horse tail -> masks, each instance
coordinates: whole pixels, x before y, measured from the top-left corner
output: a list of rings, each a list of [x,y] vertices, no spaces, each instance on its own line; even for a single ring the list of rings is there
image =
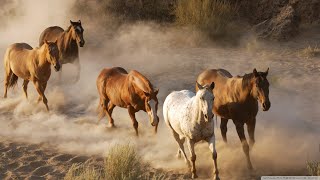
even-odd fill
[[[15,87],[17,84],[18,76],[14,74],[10,66],[10,62],[9,64],[10,58],[9,58],[10,56],[11,48],[8,48],[5,54],[4,63],[5,68],[5,72],[7,77],[6,83],[9,89],[10,88]]]
[[[8,85],[9,88],[14,87],[17,85],[18,77],[18,76],[13,73],[12,72],[9,78]]]

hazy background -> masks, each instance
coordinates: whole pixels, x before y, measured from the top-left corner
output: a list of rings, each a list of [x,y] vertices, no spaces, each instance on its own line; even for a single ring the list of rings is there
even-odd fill
[[[193,85],[198,74],[206,68],[225,68],[234,75],[249,73],[255,68],[263,72],[270,66],[269,76],[271,109],[266,112],[260,111],[257,116],[256,135],[256,143],[251,153],[252,162],[257,175],[292,175],[305,173],[306,161],[320,159],[319,146],[320,129],[319,92],[320,58],[305,59],[299,56],[297,52],[302,45],[311,43],[320,38],[319,33],[315,32],[312,37],[302,35],[294,41],[287,43],[262,42],[248,34],[240,38],[238,46],[220,46],[199,32],[185,28],[179,28],[161,23],[143,22],[123,23],[108,27],[101,23],[103,16],[84,17],[82,13],[78,14],[73,11],[75,1],[13,0],[15,1],[4,1],[4,5],[0,10],[0,43],[0,57],[3,57],[6,47],[15,42],[26,42],[33,47],[37,47],[40,34],[47,26],[58,25],[67,29],[70,19],[75,21],[81,18],[84,29],[85,47],[79,49],[82,68],[80,81],[75,84],[69,83],[75,77],[75,68],[69,64],[63,67],[64,84],[57,84],[57,73],[53,71],[46,92],[51,110],[48,114],[42,103],[36,104],[37,95],[31,82],[29,85],[29,100],[25,99],[22,92],[22,84],[20,79],[17,88],[9,90],[7,99],[0,98],[0,136],[10,139],[34,143],[46,143],[60,151],[89,155],[104,154],[112,144],[130,142],[134,144],[145,160],[157,168],[182,172],[187,171],[184,161],[173,158],[177,150],[177,146],[171,134],[163,122],[162,105],[165,98],[172,90],[194,89]],[[116,108],[113,115],[117,129],[106,128],[105,118],[98,126],[96,108],[99,101],[95,83],[97,76],[103,67],[120,66],[128,70],[135,69],[146,75],[159,90],[159,112],[160,122],[159,133],[155,136],[145,113],[141,112],[137,114],[141,136],[136,139],[127,110]],[[228,146],[221,141],[220,129],[216,128],[218,163],[222,178],[239,179],[239,175],[250,176],[246,168],[245,158],[233,122],[228,123]],[[198,172],[201,178],[211,177],[212,160],[206,143],[198,143],[196,148]],[[3,63],[0,64],[0,81],[3,82]]]

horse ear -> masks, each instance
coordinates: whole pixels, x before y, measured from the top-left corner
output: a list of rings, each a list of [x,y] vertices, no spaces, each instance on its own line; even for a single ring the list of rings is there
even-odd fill
[[[57,44],[57,39],[53,42],[56,44]]]
[[[265,76],[269,75],[268,74],[269,68],[269,66],[265,73]]]
[[[215,84],[216,83],[212,82],[209,88],[210,88],[211,92],[214,88],[215,86]]]
[[[202,89],[205,88],[196,81],[197,86],[200,91]]]
[[[148,97],[150,96],[150,93],[146,92],[143,93]]]
[[[157,95],[159,91],[159,89],[155,89],[154,93]]]
[[[74,23],[74,22],[70,20],[70,24],[73,25]]]
[[[49,44],[50,43],[46,40],[45,39],[45,44]]]
[[[81,24],[81,20],[80,20],[77,22]]]
[[[254,68],[253,73],[256,78],[258,76],[258,72],[257,72],[256,68]]]

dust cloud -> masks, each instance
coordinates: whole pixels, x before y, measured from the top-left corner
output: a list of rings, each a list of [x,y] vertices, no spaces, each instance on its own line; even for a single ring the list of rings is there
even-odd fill
[[[29,84],[29,101],[24,98],[20,80],[17,88],[9,90],[7,99],[0,98],[0,136],[11,139],[32,143],[45,143],[51,145],[59,151],[89,155],[104,155],[113,144],[130,142],[135,145],[145,160],[155,167],[180,172],[186,172],[186,166],[183,160],[178,160],[174,158],[177,148],[172,136],[163,122],[162,111],[162,104],[166,96],[173,90],[192,89],[197,75],[206,68],[223,68],[228,70],[234,75],[242,75],[251,72],[254,68],[263,71],[270,67],[269,80],[271,84],[270,93],[271,109],[267,112],[260,111],[257,116],[256,143],[251,154],[252,161],[256,174],[265,175],[306,174],[305,165],[307,160],[319,159],[320,112],[319,79],[320,59],[301,59],[288,49],[283,48],[283,46],[266,44],[245,39],[240,47],[199,46],[199,42],[206,40],[199,33],[193,32],[188,29],[180,29],[147,22],[141,22],[122,25],[112,36],[104,34],[101,27],[94,28],[92,21],[97,19],[81,20],[85,30],[84,35],[86,42],[85,47],[80,49],[81,73],[80,81],[74,84],[70,83],[75,75],[75,68],[71,65],[65,65],[63,69],[64,80],[61,84],[57,83],[57,73],[53,72],[47,88],[46,93],[51,111],[47,113],[42,103],[36,104],[37,95],[32,84]],[[97,115],[98,95],[95,84],[96,78],[103,67],[120,66],[128,70],[135,69],[146,75],[156,87],[160,89],[159,95],[160,105],[158,114],[160,118],[160,125],[158,134],[154,135],[146,114],[141,112],[137,113],[137,118],[139,123],[140,137],[136,139],[127,110],[116,108],[113,114],[117,128],[111,129],[106,127],[106,118],[97,125]],[[55,1],[27,0],[25,1],[16,1],[19,5],[16,10],[19,15],[6,20],[6,26],[0,29],[0,56],[3,57],[6,47],[15,42],[26,42],[35,48],[38,44],[38,39],[41,32],[48,26],[58,25],[64,28],[68,27],[69,20],[78,20],[77,16],[70,13],[74,1],[67,1],[59,0]],[[228,145],[222,142],[220,131],[216,127],[218,162],[221,178],[236,179],[246,179],[252,175],[246,169],[245,158],[233,124],[229,121],[228,128]],[[201,178],[209,178],[211,174],[212,162],[208,147],[205,143],[199,143],[196,147],[198,173]],[[1,62],[0,73],[0,80],[3,80],[4,68]]]

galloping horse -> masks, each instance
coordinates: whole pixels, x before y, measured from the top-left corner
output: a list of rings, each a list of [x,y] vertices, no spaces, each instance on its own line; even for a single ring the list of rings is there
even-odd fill
[[[184,150],[184,143],[187,139],[187,144],[191,155],[192,167],[191,171],[192,173],[192,178],[197,178],[196,168],[195,167],[196,155],[194,149],[194,144],[200,141],[205,139],[209,144],[209,148],[212,153],[212,157],[214,161],[214,169],[215,179],[219,179],[219,175],[217,164],[217,154],[215,146],[214,124],[212,119],[213,117],[212,108],[214,97],[212,91],[214,87],[214,83],[210,83],[211,85],[202,86],[197,83],[198,91],[196,94],[188,90],[176,91],[168,95],[164,103],[163,108],[163,113],[165,122],[172,132],[174,137],[178,144],[178,157],[180,157],[182,152],[186,162],[190,168],[190,163],[188,160]]]
[[[30,80],[34,83],[35,87],[39,94],[38,102],[42,100],[49,112],[49,109],[46,96],[44,94],[47,84],[51,74],[51,69],[50,65],[53,65],[55,70],[60,71],[59,52],[57,45],[57,42],[51,42],[45,41],[45,43],[39,48],[34,49],[29,45],[25,43],[16,43],[8,47],[4,57],[5,77],[4,86],[5,84],[4,98],[8,97],[7,96],[7,91],[8,87],[13,87],[17,83],[18,77],[24,79],[23,86],[23,90],[26,98],[28,98],[27,91],[27,86]]]
[[[144,76],[137,71],[133,70],[128,73],[126,70],[120,67],[116,67],[112,68],[106,68],[102,70],[97,79],[97,87],[100,97],[100,102],[98,108],[100,109],[99,122],[106,114],[108,118],[110,126],[114,128],[114,121],[112,117],[112,113],[115,106],[118,106],[123,108],[127,108],[130,116],[137,136],[138,136],[138,123],[135,117],[135,113],[141,110],[147,112],[152,126],[155,126],[155,133],[157,130],[159,119],[157,115],[158,105],[158,97],[157,99],[158,90],[159,89],[155,90],[149,80]]]
[[[226,136],[228,119],[232,119],[236,127],[237,132],[241,142],[242,142],[242,147],[247,159],[248,168],[252,170],[252,166],[249,154],[249,146],[246,139],[244,131],[244,124],[246,124],[249,136],[249,141],[251,148],[255,141],[254,134],[256,122],[256,117],[258,110],[258,102],[261,103],[263,111],[268,111],[271,105],[269,98],[269,83],[267,79],[269,67],[266,72],[258,72],[255,68],[252,73],[241,76],[234,77],[227,71],[223,69],[214,69],[206,70],[198,76],[197,81],[201,84],[207,84],[213,82],[217,85],[216,86],[213,91],[215,97],[213,109],[214,113],[221,117],[221,123],[220,127],[222,136],[224,141],[227,142],[227,138]],[[196,88],[198,90],[197,85]]]
[[[80,68],[81,68],[79,60],[79,53],[78,46],[83,47],[85,43],[83,36],[84,29],[83,28],[80,20],[77,22],[73,22],[70,20],[71,25],[65,30],[58,26],[54,26],[46,28],[41,34],[39,40],[39,46],[41,46],[45,41],[45,40],[49,41],[53,41],[57,39],[57,42],[61,57],[60,56],[60,61],[61,65],[63,64],[72,63],[76,65],[77,69],[77,74],[76,81],[78,81],[80,77]],[[62,68],[61,70],[59,75],[61,79]]]

